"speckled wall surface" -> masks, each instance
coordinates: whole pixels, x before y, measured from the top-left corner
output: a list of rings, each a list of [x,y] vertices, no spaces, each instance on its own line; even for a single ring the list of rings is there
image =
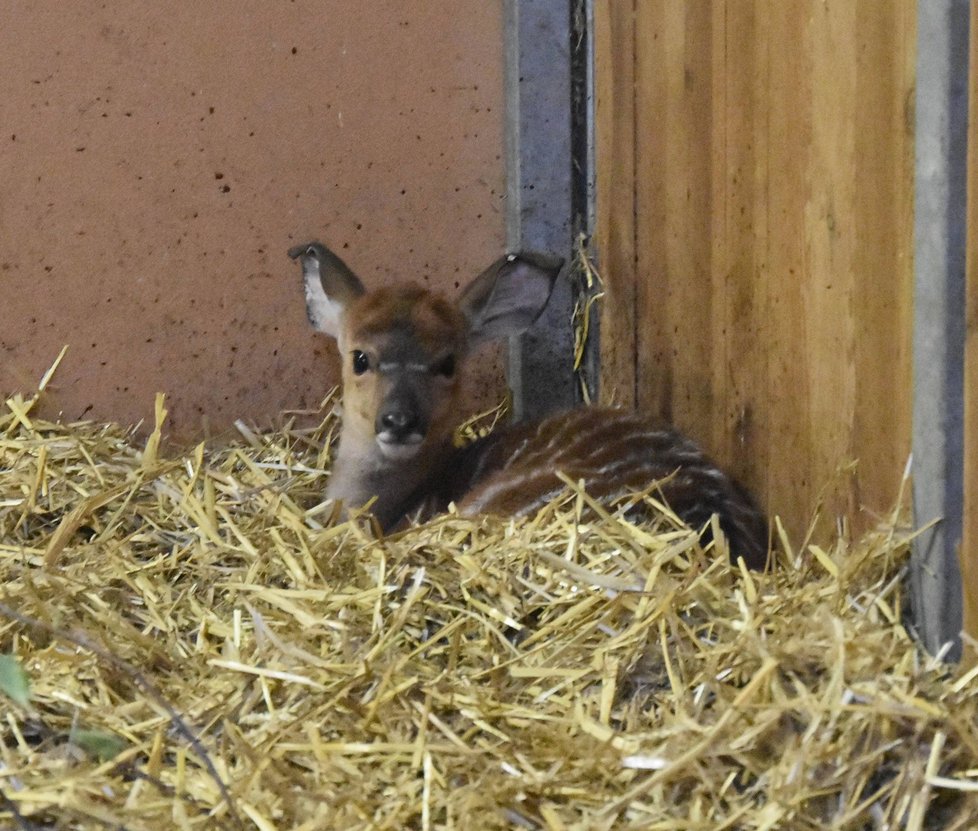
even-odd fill
[[[286,3],[228,0],[205,3],[65,3],[58,0],[5,0],[0,15],[0,392],[30,391],[65,343],[70,348],[44,403],[45,414],[129,423],[151,418],[155,391],[167,392],[171,434],[184,438],[223,431],[236,419],[267,425],[282,409],[314,407],[338,376],[331,344],[307,328],[298,269],[284,254],[289,245],[317,236],[341,253],[366,282],[418,279],[452,292],[504,249],[503,58],[501,2],[302,0]],[[470,381],[480,407],[500,395],[501,361],[490,351]]]

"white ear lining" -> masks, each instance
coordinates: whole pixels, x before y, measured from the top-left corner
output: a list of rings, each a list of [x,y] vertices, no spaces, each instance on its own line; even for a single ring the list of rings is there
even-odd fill
[[[320,271],[319,261],[314,257],[304,257],[302,264],[307,313],[310,321],[316,329],[333,337],[338,337],[343,310],[342,305],[329,297],[323,288]]]

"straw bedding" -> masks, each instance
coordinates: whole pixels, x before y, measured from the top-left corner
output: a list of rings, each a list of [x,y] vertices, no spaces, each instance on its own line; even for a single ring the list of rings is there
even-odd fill
[[[334,524],[322,502],[334,418],[309,431],[292,427],[223,445],[162,454],[157,429],[147,443],[112,425],[46,423],[31,416],[31,402],[14,398],[0,415],[0,828],[497,829],[965,829],[978,827],[978,677],[922,655],[900,623],[908,533],[895,522],[853,544],[796,551],[784,540],[780,568],[766,576],[729,567],[723,552],[701,551],[693,533],[664,516],[660,527],[635,527],[617,516],[585,510],[586,496],[573,490],[530,522],[465,521],[450,515],[380,540],[365,518]]]

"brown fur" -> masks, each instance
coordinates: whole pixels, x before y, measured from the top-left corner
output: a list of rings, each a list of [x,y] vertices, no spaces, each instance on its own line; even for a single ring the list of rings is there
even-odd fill
[[[471,282],[457,304],[412,284],[368,292],[343,261],[316,242],[293,249],[291,255],[302,258],[309,318],[323,331],[336,337],[343,361],[344,418],[342,436],[326,496],[355,508],[369,502],[384,528],[391,528],[410,515],[426,515],[456,503],[463,514],[495,513],[518,516],[535,511],[564,487],[557,470],[578,481],[596,498],[612,504],[634,491],[649,490],[694,528],[708,533],[715,513],[734,553],[744,556],[750,566],[763,566],[767,555],[767,523],[747,493],[713,464],[696,445],[665,425],[655,424],[638,414],[603,408],[579,408],[538,423],[507,428],[463,450],[454,450],[451,440],[460,410],[458,373],[450,371],[451,361],[461,365],[473,342],[516,334],[531,324],[547,301],[559,264],[535,254],[502,257]]]

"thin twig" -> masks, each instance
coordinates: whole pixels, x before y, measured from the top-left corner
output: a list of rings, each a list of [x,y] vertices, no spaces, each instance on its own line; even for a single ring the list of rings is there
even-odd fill
[[[6,603],[0,602],[0,615],[35,629],[43,631],[59,640],[66,641],[89,651],[130,678],[143,693],[166,712],[178,733],[184,737],[203,764],[218,788],[237,827],[243,826],[230,792],[217,770],[207,750],[191,728],[155,685],[144,675],[126,661],[110,652],[84,635],[68,632],[38,619],[18,612]]]

